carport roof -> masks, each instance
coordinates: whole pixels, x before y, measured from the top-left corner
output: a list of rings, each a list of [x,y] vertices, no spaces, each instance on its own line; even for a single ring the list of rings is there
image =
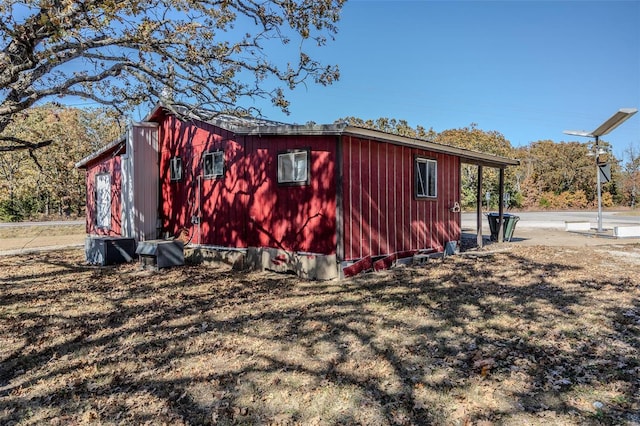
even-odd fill
[[[343,124],[314,125],[277,125],[242,127],[236,127],[228,130],[240,135],[258,135],[262,136],[269,135],[326,135],[351,136],[415,148],[423,149],[434,152],[443,153],[460,157],[464,163],[500,168],[520,164],[518,160],[495,155],[437,143],[426,140],[408,137],[376,130]]]

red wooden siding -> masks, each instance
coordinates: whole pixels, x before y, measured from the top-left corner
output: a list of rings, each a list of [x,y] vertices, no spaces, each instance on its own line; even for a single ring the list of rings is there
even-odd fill
[[[193,242],[199,244],[241,248],[252,246],[281,248],[287,250],[329,254],[335,252],[336,245],[335,162],[336,140],[331,137],[281,137],[237,136],[211,125],[182,122],[168,115],[161,124],[161,154],[160,165],[163,229],[175,235],[182,228],[186,228]],[[277,154],[285,150],[311,148],[311,181],[309,185],[297,186],[284,186],[277,183]],[[225,172],[222,178],[204,179],[202,168],[202,153],[221,149],[225,154]],[[182,157],[183,179],[178,182],[170,182],[169,161],[174,156]],[[192,224],[192,216],[200,216],[201,226]]]
[[[229,246],[228,242],[234,241],[237,247],[242,247],[244,242],[241,235],[234,235],[235,230],[241,227],[240,213],[237,206],[238,158],[241,154],[239,146],[232,140],[229,132],[201,122],[197,124],[183,122],[172,116],[166,116],[161,124],[160,135],[160,157],[161,211],[163,230],[173,234],[178,234],[182,228],[186,228],[193,243]],[[225,178],[205,179],[202,172],[202,155],[206,152],[220,150],[225,151]],[[170,181],[169,161],[174,157],[180,157],[182,161],[183,174],[181,181]],[[201,223],[200,229],[192,223],[192,217],[200,217]]]
[[[270,137],[247,136],[244,142],[247,154],[246,175],[246,183],[249,195],[247,202],[248,207],[247,230],[248,245],[258,247],[275,247],[287,250],[327,254],[334,254],[336,250],[336,191],[335,160],[336,142],[335,137],[325,136],[288,136]],[[282,185],[277,183],[277,155],[283,151],[310,148],[310,183],[306,185]]]
[[[460,201],[459,182],[460,161],[457,157],[428,151],[353,137],[347,136],[342,138],[343,156],[343,204],[344,226],[343,240],[345,260],[350,260],[398,252],[432,248],[442,252],[447,241],[458,241],[460,236],[459,213],[453,213],[448,209]],[[416,199],[414,195],[414,167],[415,155],[437,160],[437,199]]]
[[[86,173],[86,185],[87,189],[86,198],[86,232],[91,235],[120,236],[122,227],[121,221],[122,217],[121,175],[121,160],[120,156],[117,156],[104,159],[97,163],[88,166]],[[111,225],[109,229],[96,227],[96,175],[107,172],[111,178]]]

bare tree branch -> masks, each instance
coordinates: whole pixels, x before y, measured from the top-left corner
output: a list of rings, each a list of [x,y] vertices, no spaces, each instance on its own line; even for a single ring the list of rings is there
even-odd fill
[[[9,142],[9,145],[0,145],[0,152],[5,152],[23,150],[35,150],[49,145],[54,141],[50,140],[47,140],[34,143],[18,138],[7,136],[0,136],[0,142]]]
[[[78,96],[123,110],[145,103],[156,103],[167,90],[175,102],[207,106],[216,111],[246,113],[241,103],[250,98],[266,98],[286,112],[289,106],[283,92],[311,79],[318,84],[330,84],[340,76],[337,67],[324,65],[313,59],[303,49],[309,39],[320,46],[336,33],[336,25],[344,0],[122,0],[116,2],[60,0],[4,0],[0,5],[0,136],[18,113],[55,97]],[[289,49],[289,59],[278,63],[269,55],[269,48]],[[289,42],[298,38],[298,45]]]

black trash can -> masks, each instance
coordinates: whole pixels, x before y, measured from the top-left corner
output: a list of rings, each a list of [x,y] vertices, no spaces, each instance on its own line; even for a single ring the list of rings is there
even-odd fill
[[[503,241],[511,241],[515,229],[516,223],[520,220],[519,216],[514,215],[510,214],[503,214],[503,218],[504,222],[503,227]],[[490,213],[487,215],[491,234],[491,241],[498,241],[498,231],[499,213]]]

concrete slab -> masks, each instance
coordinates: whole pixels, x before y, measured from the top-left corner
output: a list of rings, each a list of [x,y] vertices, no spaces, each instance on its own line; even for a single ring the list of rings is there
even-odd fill
[[[640,226],[618,226],[614,228],[614,236],[619,238],[640,237]]]
[[[586,221],[566,221],[565,224],[565,231],[571,232],[582,231],[588,231],[592,228],[590,222]]]

